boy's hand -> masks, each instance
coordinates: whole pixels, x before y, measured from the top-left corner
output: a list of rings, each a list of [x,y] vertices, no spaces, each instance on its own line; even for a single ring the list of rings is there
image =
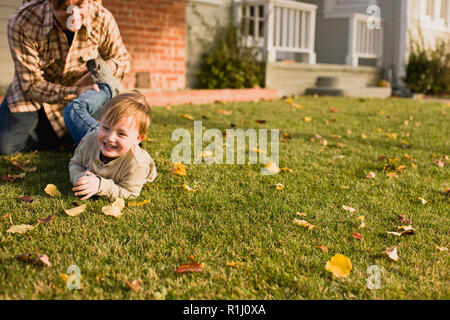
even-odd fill
[[[71,190],[75,191],[75,196],[85,196],[80,200],[85,200],[96,194],[98,192],[100,185],[100,178],[88,171],[84,171],[86,172],[81,173],[78,179],[74,184],[74,188]]]

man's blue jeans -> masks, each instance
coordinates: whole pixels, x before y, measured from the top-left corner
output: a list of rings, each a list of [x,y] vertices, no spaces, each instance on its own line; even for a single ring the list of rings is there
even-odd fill
[[[104,103],[112,97],[112,93],[109,85],[102,83],[98,83],[98,85],[100,92],[93,90],[88,90],[74,100],[65,107],[63,115],[65,124],[70,135],[77,146],[85,135],[90,132],[97,129],[99,125],[97,121],[99,117],[100,110]]]
[[[27,152],[36,149],[51,149],[59,146],[62,142],[56,134],[46,116],[44,109],[42,108],[37,111],[27,112],[21,112],[11,113],[8,104],[6,97],[5,97],[0,107],[0,155],[8,155],[15,154],[19,152]]]

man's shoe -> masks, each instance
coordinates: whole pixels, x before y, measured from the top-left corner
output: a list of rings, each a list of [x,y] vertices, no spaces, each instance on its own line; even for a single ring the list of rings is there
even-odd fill
[[[89,59],[86,63],[88,69],[94,78],[94,82],[98,83],[100,82],[108,84],[111,90],[112,94],[111,98],[115,96],[120,93],[121,89],[121,85],[119,79],[115,78],[109,66],[106,62],[101,59]]]

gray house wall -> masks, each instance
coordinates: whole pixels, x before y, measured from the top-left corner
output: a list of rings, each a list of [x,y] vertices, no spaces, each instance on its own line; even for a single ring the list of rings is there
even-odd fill
[[[13,61],[11,57],[7,36],[7,24],[9,18],[22,3],[22,0],[0,0],[0,94],[6,90],[11,82],[13,77],[14,71]]]
[[[225,25],[229,20],[229,11],[232,0],[187,0],[186,5],[186,88],[198,88],[197,76],[196,75],[199,69],[202,54],[205,52],[204,44],[213,41],[215,25]]]
[[[324,0],[307,0],[302,2],[310,3],[317,5],[316,25],[315,49],[317,57],[317,63],[341,64],[345,64],[346,54],[347,56],[349,19],[347,18],[324,18]]]

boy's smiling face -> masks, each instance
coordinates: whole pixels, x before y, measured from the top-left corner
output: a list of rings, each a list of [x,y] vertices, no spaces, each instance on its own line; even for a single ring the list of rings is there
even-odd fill
[[[134,145],[138,145],[145,137],[145,135],[139,135],[138,125],[132,116],[121,118],[116,124],[112,124],[102,118],[99,126],[97,139],[99,147],[103,156],[110,158],[116,158],[128,152]]]

